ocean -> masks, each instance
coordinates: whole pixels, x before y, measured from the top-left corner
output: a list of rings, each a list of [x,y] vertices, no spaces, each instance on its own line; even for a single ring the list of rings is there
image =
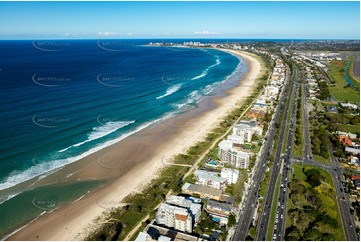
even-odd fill
[[[118,141],[150,125],[173,115],[196,108],[202,97],[215,95],[215,90],[226,83],[230,86],[235,85],[246,68],[242,60],[235,56],[215,49],[145,46],[150,40],[30,40],[28,41],[0,41],[0,122],[1,126],[0,179],[0,237],[5,236],[45,212],[50,212],[63,204],[76,200],[91,190],[101,185],[102,181],[83,181],[61,185],[54,183],[35,188],[20,185],[31,179],[40,180],[62,167]]]

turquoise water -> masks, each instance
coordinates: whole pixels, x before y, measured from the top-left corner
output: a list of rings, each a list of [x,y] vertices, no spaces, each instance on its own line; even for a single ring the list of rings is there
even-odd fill
[[[241,59],[227,53],[212,49],[183,49],[145,46],[147,40],[130,41],[118,40],[59,41],[0,41],[0,101],[1,146],[0,152],[0,236],[4,236],[14,229],[27,223],[44,212],[48,212],[65,203],[73,201],[99,185],[97,182],[84,182],[62,185],[50,185],[9,195],[4,191],[31,179],[46,176],[53,171],[114,143],[156,122],[177,112],[195,109],[204,96],[214,96],[215,90],[236,85],[240,76],[247,69]]]
[[[347,73],[347,69],[349,68],[350,62],[346,62],[346,66],[344,68],[344,78],[348,84],[352,87],[354,86],[351,80],[348,78]]]

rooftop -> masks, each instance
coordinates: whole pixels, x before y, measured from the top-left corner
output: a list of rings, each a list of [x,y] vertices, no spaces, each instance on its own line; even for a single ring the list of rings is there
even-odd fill
[[[217,201],[210,199],[207,204],[207,207],[211,208],[209,209],[214,209],[230,212],[232,208],[230,204]]]
[[[205,170],[196,170],[194,173],[194,175],[198,177],[198,176],[204,179],[209,180],[210,180],[221,183],[226,181],[226,179],[218,176],[219,173],[207,171]]]
[[[195,184],[185,183],[182,188],[182,190],[187,190],[191,192],[196,192],[201,193],[206,195],[217,196],[222,196],[222,191],[219,189],[212,188],[200,185]]]

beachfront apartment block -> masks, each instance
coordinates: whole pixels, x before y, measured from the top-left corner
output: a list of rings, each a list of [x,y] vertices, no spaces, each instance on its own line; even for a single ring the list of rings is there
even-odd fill
[[[199,221],[199,216],[200,218],[202,208],[201,203],[201,199],[197,198],[191,197],[186,198],[182,196],[170,195],[166,201],[167,204],[184,208],[188,209],[189,213],[190,212],[193,219],[194,224],[197,224]]]
[[[230,140],[234,140],[236,144],[243,144],[246,142],[251,142],[253,134],[262,135],[262,133],[263,129],[259,126],[257,125],[256,121],[252,121],[242,120],[239,123],[233,126],[233,131],[232,135],[228,136]]]
[[[223,194],[222,191],[223,190],[208,187],[206,186],[196,184],[192,184],[187,182],[182,186],[182,192],[188,194],[196,194],[200,196],[202,198],[211,198],[216,200],[220,200],[221,199]]]
[[[268,110],[268,106],[265,99],[257,98],[259,99],[256,99],[254,103],[252,108],[257,110],[261,110],[266,111]]]
[[[270,97],[277,96],[279,92],[279,87],[270,85],[271,86],[267,86],[265,89],[265,95]]]
[[[217,201],[211,199],[209,200],[208,201],[205,210],[210,214],[213,216],[211,217],[226,218],[226,220],[231,213],[232,211],[232,205],[228,203]]]
[[[156,225],[153,223],[151,223],[146,226],[144,230],[138,234],[138,237],[134,240],[137,241],[197,241],[198,237],[185,233],[171,229]]]
[[[221,177],[226,179],[229,185],[230,184],[235,184],[237,181],[239,177],[239,171],[235,169],[227,168],[222,168],[221,173]]]
[[[207,171],[205,170],[196,170],[194,173],[196,180],[196,184],[201,185],[207,186],[213,188],[224,190],[226,188],[227,184],[227,179],[219,176],[219,173]]]
[[[182,208],[164,203],[162,203],[158,209],[156,215],[156,220],[157,224],[159,224],[185,232],[192,233],[193,227],[193,220],[190,212],[186,208]]]
[[[244,169],[248,168],[249,164],[249,154],[241,151],[239,151],[233,148],[233,142],[228,140],[224,140],[219,143],[219,147],[218,156],[221,160],[237,168],[241,168]]]

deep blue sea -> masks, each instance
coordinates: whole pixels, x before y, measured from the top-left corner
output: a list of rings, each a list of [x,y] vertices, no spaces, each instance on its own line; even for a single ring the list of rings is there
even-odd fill
[[[230,54],[212,49],[200,49],[146,46],[148,40],[129,41],[121,40],[36,40],[32,41],[0,41],[0,121],[1,131],[0,162],[0,192],[35,177],[44,176],[59,168],[124,138],[176,112],[194,109],[204,96],[212,96],[214,90],[225,81],[236,83],[240,74],[246,70],[242,60]],[[32,198],[47,195],[45,188],[0,196],[0,237],[42,213],[44,209],[36,207]],[[79,183],[72,188],[73,193],[64,197],[59,197],[55,200],[65,202],[78,197],[94,184]],[[57,191],[58,197],[66,187],[53,186],[51,191]]]

